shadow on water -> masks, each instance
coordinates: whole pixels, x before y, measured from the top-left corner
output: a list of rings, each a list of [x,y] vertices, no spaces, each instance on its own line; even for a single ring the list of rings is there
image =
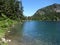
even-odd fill
[[[11,45],[60,45],[60,22],[54,22],[50,21],[52,22],[48,21],[42,21],[44,22],[36,21],[27,21],[22,24],[19,24],[15,26],[15,27],[11,29],[11,31],[8,35],[7,37],[11,39],[12,41],[8,44]]]

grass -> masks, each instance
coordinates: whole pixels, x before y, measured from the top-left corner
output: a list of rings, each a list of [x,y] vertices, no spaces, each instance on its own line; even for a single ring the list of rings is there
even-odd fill
[[[0,17],[0,39],[4,37],[5,37],[6,32],[11,28],[9,27],[11,27],[16,24],[17,24],[18,21],[16,20],[12,20],[7,17],[7,16],[2,13],[2,15],[1,13],[2,17]],[[0,40],[0,45],[9,45],[6,43],[2,42],[2,40]]]
[[[12,20],[8,18],[9,19],[1,20],[0,23],[0,38],[6,37],[5,36],[6,31],[8,31],[9,27],[12,27],[12,25],[17,23],[17,21]],[[2,43],[0,42],[1,45],[7,45],[7,43]]]
[[[18,22],[10,19],[5,19],[7,20],[0,21],[0,38],[4,36],[4,34],[8,29],[8,28],[12,26],[12,25],[17,23]],[[2,36],[1,37],[1,35],[2,35]]]
[[[0,45],[9,45],[6,43],[1,43]]]

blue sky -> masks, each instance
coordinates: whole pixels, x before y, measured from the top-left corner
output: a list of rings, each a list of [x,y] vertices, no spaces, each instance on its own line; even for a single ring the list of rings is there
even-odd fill
[[[22,0],[22,3],[24,12],[23,12],[25,16],[31,16],[39,9],[52,4],[56,3],[60,4],[60,0]]]

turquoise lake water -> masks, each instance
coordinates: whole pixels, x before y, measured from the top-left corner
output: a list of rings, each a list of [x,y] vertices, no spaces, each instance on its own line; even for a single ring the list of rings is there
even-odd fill
[[[9,45],[60,45],[60,22],[56,22],[55,20],[55,22],[51,21],[25,21],[24,23],[20,24],[19,24],[14,28],[12,30],[9,35],[10,35],[10,39],[12,39],[12,42],[9,43]]]

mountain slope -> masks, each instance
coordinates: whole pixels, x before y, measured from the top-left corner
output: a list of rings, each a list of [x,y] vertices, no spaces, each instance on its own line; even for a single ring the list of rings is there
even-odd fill
[[[52,4],[52,5],[45,7],[36,11],[36,12],[32,17],[32,19],[41,20],[60,20],[60,4]]]

